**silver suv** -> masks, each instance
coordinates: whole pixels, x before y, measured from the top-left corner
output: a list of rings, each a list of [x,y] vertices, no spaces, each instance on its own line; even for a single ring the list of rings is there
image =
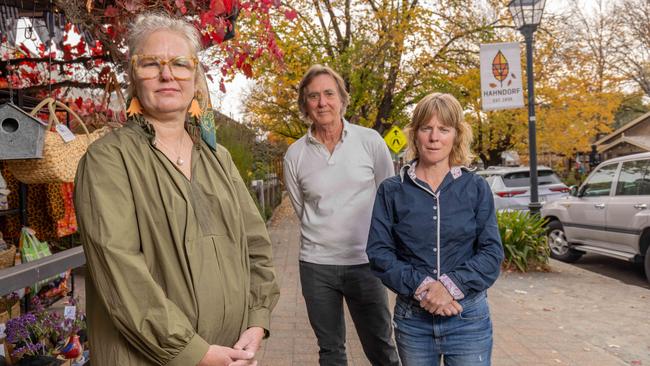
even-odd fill
[[[483,176],[490,186],[493,193],[496,210],[510,209],[515,210],[527,210],[530,199],[530,171],[529,167],[524,166],[522,167],[490,167],[485,170],[477,171],[476,174]],[[538,169],[538,196],[540,202],[550,202],[568,196],[569,189],[551,169],[541,165]]]
[[[571,197],[543,205],[541,215],[549,220],[547,227],[547,239],[552,257],[567,262],[577,261],[585,252],[592,252],[633,262],[642,262],[649,282],[650,275],[650,153],[642,153],[616,158],[603,162],[592,172],[578,189],[572,186]]]

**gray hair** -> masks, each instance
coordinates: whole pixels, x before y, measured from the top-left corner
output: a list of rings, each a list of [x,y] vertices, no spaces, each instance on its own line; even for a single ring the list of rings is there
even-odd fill
[[[138,15],[129,27],[129,34],[127,40],[127,44],[130,56],[138,52],[142,43],[153,33],[157,31],[170,31],[178,34],[185,38],[195,54],[201,50],[201,38],[198,30],[190,23],[182,19],[173,17],[163,13],[145,13]]]
[[[316,64],[309,68],[303,77],[299,85],[298,107],[302,117],[308,121],[306,89],[313,79],[320,75],[328,75],[333,78],[337,87],[340,100],[342,104],[340,114],[343,119],[350,101],[349,93],[347,92],[343,78],[334,70],[327,66]]]
[[[129,58],[127,66],[127,72],[130,82],[128,89],[128,97],[135,97],[135,87],[133,84],[135,80],[133,67],[131,61],[131,57],[139,51],[142,45],[148,38],[152,34],[158,31],[170,31],[175,33],[186,39],[193,55],[198,57],[198,53],[202,48],[200,33],[192,24],[180,18],[176,18],[166,14],[157,12],[139,14],[134,21],[130,24],[128,32],[127,43],[129,54]],[[201,97],[200,103],[205,107],[206,102],[209,98],[205,73],[200,63],[198,63],[195,86]]]

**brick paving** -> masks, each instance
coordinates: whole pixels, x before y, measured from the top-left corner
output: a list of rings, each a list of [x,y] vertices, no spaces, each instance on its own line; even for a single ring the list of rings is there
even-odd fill
[[[276,210],[272,219],[269,224],[269,230],[274,246],[274,262],[281,286],[281,294],[280,299],[272,315],[271,336],[263,345],[257,356],[260,366],[318,365],[318,348],[316,338],[309,324],[304,300],[301,293],[298,265],[299,245],[299,224],[286,197]],[[348,358],[348,366],[365,366],[370,364],[365,357],[351,319],[346,309],[346,327]]]
[[[650,317],[647,313],[650,290],[626,285],[614,280],[558,262],[552,262],[553,272],[524,274],[504,273],[488,292],[495,332],[493,358],[493,365],[590,365],[599,366],[632,365],[650,365]],[[274,245],[275,265],[281,285],[281,298],[272,316],[271,336],[259,351],[257,357],[261,366],[318,365],[318,348],[306,314],[306,308],[301,293],[298,270],[299,232],[298,222],[285,198],[268,226]],[[363,353],[351,319],[346,315],[348,361],[350,366],[370,365]]]

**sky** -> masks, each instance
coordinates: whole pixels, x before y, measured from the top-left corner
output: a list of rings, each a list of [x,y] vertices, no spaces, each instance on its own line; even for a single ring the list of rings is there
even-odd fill
[[[241,73],[236,75],[232,82],[226,83],[226,91],[225,95],[219,91],[219,87],[218,83],[209,82],[210,93],[214,107],[222,113],[240,122],[243,120],[243,92],[254,85],[254,80],[248,79]]]

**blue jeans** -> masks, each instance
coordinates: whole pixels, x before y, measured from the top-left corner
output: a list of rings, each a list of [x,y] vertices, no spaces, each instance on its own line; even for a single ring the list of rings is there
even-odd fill
[[[394,319],[395,336],[399,353],[403,366],[437,366],[441,364],[441,358],[444,357],[444,366],[491,366],[492,334],[492,324],[490,319],[486,293],[483,292],[459,301],[464,310],[459,315],[450,317],[434,316],[419,306],[416,301],[399,297],[395,306]]]

